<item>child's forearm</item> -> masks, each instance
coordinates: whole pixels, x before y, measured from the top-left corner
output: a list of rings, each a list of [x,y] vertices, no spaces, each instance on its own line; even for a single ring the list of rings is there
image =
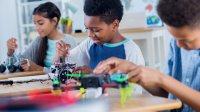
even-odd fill
[[[161,80],[161,84],[160,82],[161,87],[170,93],[171,93],[185,103],[194,109],[198,111],[200,111],[200,92],[199,92],[188,87],[171,77],[169,76],[163,75],[163,80]]]
[[[153,95],[157,96],[166,97],[167,99],[168,95],[168,92],[165,90],[159,87],[147,87],[145,88],[144,86],[145,89]]]

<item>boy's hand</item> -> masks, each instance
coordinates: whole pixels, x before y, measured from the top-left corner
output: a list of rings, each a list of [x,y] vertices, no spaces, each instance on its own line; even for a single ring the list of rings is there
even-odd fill
[[[160,87],[160,85],[162,80],[162,76],[163,76],[160,72],[153,69],[142,66],[138,66],[134,65],[135,66],[134,69],[131,70],[128,74],[128,79],[130,82],[134,82],[139,84],[143,86],[145,88],[153,88]]]
[[[8,53],[7,51],[8,56],[12,56],[15,50],[18,46],[17,44],[17,40],[14,38],[12,38],[8,40],[7,43]]]
[[[130,82],[134,82],[139,84],[143,86],[145,88],[154,88],[160,86],[159,84],[162,78],[160,77],[162,77],[161,73],[157,71],[143,66],[139,66],[132,63],[126,60],[121,59],[117,58],[110,58],[100,63],[94,71],[94,73],[100,74],[101,73],[106,74],[104,73],[109,73],[111,75],[117,72],[122,73],[128,74],[128,79]]]
[[[21,62],[21,67],[22,67],[24,71],[43,71],[43,67],[38,65],[33,62],[29,60],[25,60]]]
[[[54,63],[59,62],[60,57],[61,58],[65,58],[69,53],[70,45],[65,43],[61,40],[62,41],[57,42],[56,45],[56,54],[54,59]]]
[[[93,73],[93,70],[90,68],[86,66],[82,66],[75,68],[76,69],[72,72],[74,73],[78,73],[77,74],[79,73],[84,74],[89,74]]]
[[[129,72],[133,69],[134,69],[135,66],[133,66],[134,64],[126,60],[121,59],[113,57],[111,58],[110,58],[104,61],[100,62],[96,68],[95,68],[93,72],[97,74],[105,74],[109,73],[111,75],[117,72],[124,73],[125,73],[125,74]]]

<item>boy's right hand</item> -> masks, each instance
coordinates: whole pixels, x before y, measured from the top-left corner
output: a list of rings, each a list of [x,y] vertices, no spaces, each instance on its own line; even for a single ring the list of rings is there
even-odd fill
[[[154,91],[153,88],[161,88],[161,85],[165,75],[161,75],[163,74],[153,69],[138,65],[135,64],[131,62],[126,60],[113,57],[114,58],[110,58],[102,62],[97,66],[93,72],[93,73],[100,74],[104,74],[109,73],[111,75],[115,73],[123,73],[128,75],[128,81],[131,82],[137,83],[144,87],[145,89]]]
[[[56,56],[54,60],[55,61],[57,62],[60,58],[65,58],[69,53],[70,45],[65,43],[61,40],[62,41],[57,42],[56,45]]]
[[[8,56],[12,56],[15,50],[15,48],[16,50],[18,46],[17,43],[17,39],[13,38],[12,38],[7,41],[8,54],[7,52]]]

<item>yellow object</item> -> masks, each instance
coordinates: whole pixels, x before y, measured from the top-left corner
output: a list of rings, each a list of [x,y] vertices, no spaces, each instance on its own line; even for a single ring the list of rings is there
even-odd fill
[[[120,88],[121,101],[121,105],[123,108],[127,99],[127,97],[130,97],[132,95],[134,88],[135,83],[129,83],[129,86],[125,88]]]
[[[62,90],[51,90],[52,94],[55,95],[62,95]]]
[[[69,28],[70,28],[72,24],[72,20],[70,19],[68,19],[67,26]]]
[[[84,88],[80,88],[81,94],[82,94],[82,98],[85,98],[85,89]]]

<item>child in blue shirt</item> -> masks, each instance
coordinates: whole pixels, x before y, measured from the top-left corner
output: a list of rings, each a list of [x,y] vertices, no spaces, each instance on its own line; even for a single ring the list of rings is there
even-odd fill
[[[167,24],[167,28],[169,32],[176,38],[171,41],[170,46],[169,54],[167,62],[167,67],[165,73],[166,75],[158,71],[148,68],[143,67],[127,61],[115,58],[108,59],[99,65],[94,71],[96,73],[103,73],[107,72],[111,74],[115,73],[115,72],[119,71],[123,73],[128,73],[129,81],[137,83],[141,85],[147,90],[154,95],[164,96],[173,99],[180,99],[183,103],[182,108],[173,111],[178,112],[193,112],[200,111],[200,5],[199,0],[160,0],[157,7],[158,13],[161,19]]]

